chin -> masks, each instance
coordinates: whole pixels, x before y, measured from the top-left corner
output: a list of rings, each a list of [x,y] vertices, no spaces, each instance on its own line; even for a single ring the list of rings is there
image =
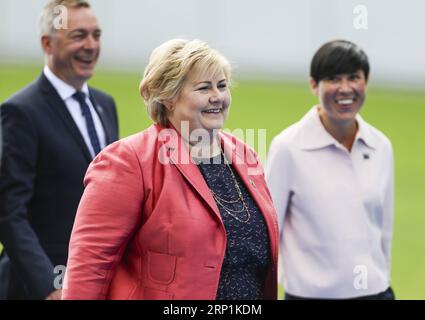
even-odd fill
[[[79,78],[83,80],[86,81],[92,77],[94,73],[94,71],[92,70],[85,70],[87,71],[83,71],[77,72],[78,79]]]
[[[88,79],[92,77],[94,74],[94,69],[95,65],[91,65],[83,66],[78,65],[74,67],[74,71],[77,77],[78,76],[80,78]]]
[[[213,124],[215,125],[210,124],[208,125],[203,126],[203,130],[204,129],[208,131],[215,130],[220,130],[224,127],[223,126],[222,124]]]
[[[222,129],[224,125],[224,121],[219,121],[221,122],[214,123],[212,126],[214,129]]]
[[[210,126],[202,128],[207,131],[217,131],[222,129],[222,126]]]
[[[339,116],[338,118],[343,121],[350,121],[355,120],[356,114],[358,114],[354,112],[352,113],[340,115]]]

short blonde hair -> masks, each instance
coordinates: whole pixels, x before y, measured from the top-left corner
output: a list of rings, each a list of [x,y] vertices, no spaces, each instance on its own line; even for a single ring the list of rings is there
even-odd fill
[[[64,6],[68,8],[89,8],[91,7],[89,2],[85,0],[49,0],[43,9],[40,18],[39,22],[40,30],[41,35],[51,35],[55,32],[54,21],[57,16],[60,13],[56,11],[58,6]]]
[[[147,108],[148,113],[152,120],[164,127],[168,125],[168,113],[166,108],[162,102],[174,99],[179,95],[189,72],[195,67],[197,71],[201,73],[208,72],[215,74],[223,72],[230,86],[231,68],[229,61],[217,51],[209,47],[208,44],[197,39],[191,41],[182,39],[174,39],[166,42],[158,47],[152,52],[149,63],[145,70],[144,75],[139,87],[140,93],[144,100]]]

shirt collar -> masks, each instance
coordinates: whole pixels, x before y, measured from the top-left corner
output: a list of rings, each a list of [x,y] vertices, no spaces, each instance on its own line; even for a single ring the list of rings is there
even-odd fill
[[[56,90],[63,101],[64,101],[71,97],[76,91],[76,89],[70,85],[65,82],[54,74],[47,65],[43,68],[43,72],[46,77],[50,82]],[[89,90],[86,82],[83,86],[81,90],[81,91],[85,93],[88,98],[89,95]]]
[[[375,135],[372,131],[369,124],[364,121],[362,117],[358,114],[357,114],[356,118],[359,128],[359,129],[356,136],[356,140],[361,140],[363,143],[371,148],[376,149],[378,143]]]
[[[300,120],[301,128],[298,141],[301,148],[308,150],[319,149],[334,145],[341,145],[332,135],[327,132],[320,119],[317,107],[316,105]],[[376,148],[376,140],[368,125],[358,113],[356,118],[359,128],[355,138],[355,142],[360,141],[370,148]]]

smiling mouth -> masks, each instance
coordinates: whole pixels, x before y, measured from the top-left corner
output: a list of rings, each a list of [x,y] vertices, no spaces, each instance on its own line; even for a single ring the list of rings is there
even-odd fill
[[[224,109],[220,107],[218,108],[213,108],[202,111],[202,113],[211,114],[218,114]]]
[[[76,60],[79,62],[86,64],[92,64],[95,60],[95,58],[87,58],[79,57],[75,57],[75,61]]]
[[[356,101],[357,100],[353,97],[354,98],[337,99],[336,98],[335,103],[342,105],[350,105]]]

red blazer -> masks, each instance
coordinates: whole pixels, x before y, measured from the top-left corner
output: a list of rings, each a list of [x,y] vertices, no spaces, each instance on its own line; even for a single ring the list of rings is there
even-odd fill
[[[69,255],[62,299],[215,299],[226,246],[226,232],[217,206],[203,177],[196,165],[190,161],[189,152],[174,129],[163,129],[158,125],[153,125],[142,132],[119,141],[104,149],[89,166],[84,182],[86,187],[78,209],[69,247]],[[275,212],[261,166],[254,151],[235,137],[221,132],[220,139],[227,157],[233,161],[233,165],[264,216],[269,234],[272,263],[267,273],[265,292],[267,299],[277,299],[277,254],[278,230]]]

